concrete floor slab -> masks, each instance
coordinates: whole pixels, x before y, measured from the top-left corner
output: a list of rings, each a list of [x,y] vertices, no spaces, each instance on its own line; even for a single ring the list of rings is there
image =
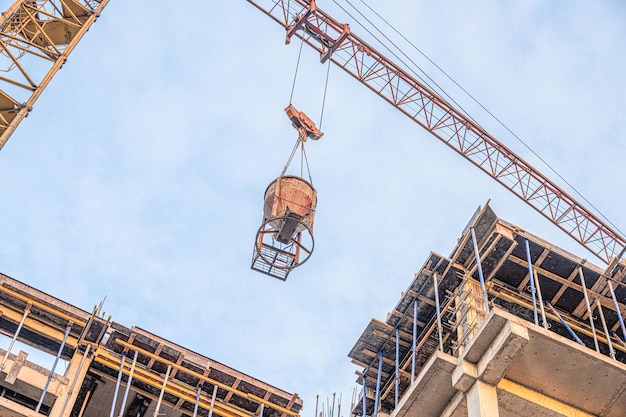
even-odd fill
[[[617,417],[626,415],[626,365],[562,337],[533,325],[529,325],[529,341],[523,350],[511,364],[506,374],[507,378],[550,397],[559,399],[563,402],[591,413]]]
[[[452,373],[456,367],[457,359],[444,353],[437,351],[426,364],[392,415],[392,417],[435,416],[440,415],[453,395],[457,392],[452,386],[451,381],[451,377]]]

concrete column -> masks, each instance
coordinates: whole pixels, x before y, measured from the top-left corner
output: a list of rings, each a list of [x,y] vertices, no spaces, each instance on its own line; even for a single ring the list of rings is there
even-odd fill
[[[471,341],[484,321],[485,321],[485,308],[480,283],[472,279],[468,279],[465,283],[460,295],[455,298],[456,308],[456,319],[459,324],[457,328],[457,337],[459,341],[462,341],[459,347],[459,355],[463,352],[465,345]]]
[[[71,413],[74,403],[78,395],[84,379],[94,357],[87,351],[88,357],[83,359],[84,354],[77,351],[72,358],[66,376],[68,379],[68,384],[63,386],[55,393],[57,397],[50,411],[50,416],[55,417],[69,417]]]
[[[468,417],[499,417],[499,414],[496,387],[485,383],[477,379],[467,393],[467,403]]]

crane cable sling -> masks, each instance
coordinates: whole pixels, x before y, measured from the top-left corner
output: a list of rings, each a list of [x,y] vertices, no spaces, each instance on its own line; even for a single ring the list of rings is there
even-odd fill
[[[353,15],[340,5],[337,5],[354,20],[385,49],[407,68],[408,71],[432,90],[437,92],[443,97],[444,96],[465,114],[466,117],[470,119],[479,126],[481,125],[475,120],[471,116],[463,107],[463,106],[452,97],[424,70],[392,40],[356,7],[348,0],[345,1],[376,31],[385,38],[387,42],[383,42],[362,23],[357,20]],[[405,41],[407,42],[425,58],[464,92],[471,97],[461,86],[423,52],[394,27],[390,23],[363,0],[360,0],[363,4]],[[401,57],[393,50],[387,46],[387,43],[391,45],[405,58],[414,66],[412,67]],[[416,69],[424,76],[423,78]],[[333,1],[337,4],[337,0]]]
[[[326,99],[329,79],[330,69],[332,59],[329,59],[327,69],[324,90],[322,101],[321,112],[320,116],[319,129],[321,130],[324,113]],[[289,104],[292,104],[299,67],[302,52],[304,41],[304,36],[302,36],[296,65],[289,102]]]
[[[291,163],[296,151],[298,149],[301,140],[299,136],[298,139],[293,149],[292,150],[290,155],[284,167],[282,172],[281,172],[280,176],[284,176],[288,168]]]
[[[310,171],[308,160],[305,149],[304,145],[304,141],[301,141],[301,147],[302,151],[301,156],[301,176],[303,176],[303,167],[302,163],[306,164],[307,174],[308,172],[309,182],[312,187],[313,183]]]
[[[304,174],[304,165],[306,168],[310,184],[313,185],[312,177],[310,172],[310,168],[304,145],[306,138],[301,132],[296,143],[280,176],[284,176],[288,168],[291,163],[297,149],[300,147],[301,150],[300,173],[301,178]],[[292,85],[289,101],[290,106],[292,104],[299,68],[304,42],[304,36],[300,36],[301,40]],[[320,116],[319,128],[321,129],[323,119],[329,79],[331,60],[329,60],[326,73],[325,83]]]
[[[325,104],[327,93],[329,77],[330,70],[332,58],[332,56],[328,61],[325,84],[322,103],[320,118],[319,125],[319,130],[323,129],[322,128],[322,123],[324,114]]]
[[[286,164],[281,172],[280,177],[285,176],[287,170],[292,161],[296,152],[300,147],[301,153],[300,172],[300,176],[303,177],[304,172],[304,166],[306,166],[307,173],[309,178],[309,182],[312,186],[313,183],[310,171],[308,160],[304,146],[304,140],[301,133],[299,136],[294,147],[291,152]]]
[[[292,101],[295,89],[296,82],[298,73],[301,56],[304,42],[304,37],[301,37],[301,41],[298,56],[295,70],[294,75],[291,92],[289,100],[289,104],[292,104]]]

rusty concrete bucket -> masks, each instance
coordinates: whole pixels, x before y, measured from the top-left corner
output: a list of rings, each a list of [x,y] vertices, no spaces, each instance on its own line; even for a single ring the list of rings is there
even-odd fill
[[[297,176],[280,176],[268,186],[265,193],[263,222],[257,233],[252,264],[252,269],[259,271],[282,280],[286,280],[288,274],[291,270],[304,263],[310,256],[314,248],[313,229],[317,197],[316,191],[310,183]]]

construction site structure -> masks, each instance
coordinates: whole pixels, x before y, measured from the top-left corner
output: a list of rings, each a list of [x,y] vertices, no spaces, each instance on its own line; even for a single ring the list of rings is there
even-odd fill
[[[354,415],[507,417],[514,416],[592,416],[621,417],[626,415],[626,331],[622,315],[626,293],[625,237],[419,80],[375,49],[316,6],[315,0],[247,0],[285,29],[287,43],[296,36],[319,52],[321,62],[331,61],[524,201],[610,266],[602,269],[498,218],[488,206],[474,215],[452,254],[447,257],[432,253],[387,319],[371,321],[348,356],[363,369],[357,381],[363,385],[362,398],[353,409]],[[58,417],[141,417],[149,415],[220,415],[226,417],[297,416],[303,405],[296,393],[292,395],[136,327],[130,328],[99,316],[97,307],[90,313],[0,274],[0,331],[10,338],[0,365],[0,415],[8,417],[47,415]],[[2,147],[109,0],[16,0],[0,19],[0,143]],[[310,182],[283,175],[266,190],[263,223],[256,238],[252,268],[281,279],[308,258],[313,250],[312,231],[316,193]],[[17,341],[56,358],[48,370],[29,361],[27,352],[12,353]],[[300,113],[288,108],[286,113],[298,131],[300,142],[318,135]],[[296,196],[290,204],[283,204],[283,189]],[[59,360],[68,364],[63,375],[55,373]],[[301,242],[307,231],[312,240],[309,246]]]
[[[139,417],[165,415],[169,416],[276,417],[298,417],[303,404],[297,394],[291,394],[140,328],[127,326],[99,316],[97,307],[91,313],[71,305],[7,276],[0,274],[0,332],[6,336],[4,350],[0,350],[0,417],[33,417],[42,415],[56,417]],[[49,369],[41,365],[42,357],[56,358]],[[25,350],[14,351],[19,343]]]
[[[529,417],[533,416],[620,417],[626,415],[626,355],[624,320],[626,287],[626,265],[622,262],[614,266],[614,274],[569,253],[497,217],[487,204],[471,219],[450,256],[431,253],[386,320],[371,319],[348,355],[360,368],[357,380],[364,388],[352,411],[353,415],[363,416],[422,417]]]

